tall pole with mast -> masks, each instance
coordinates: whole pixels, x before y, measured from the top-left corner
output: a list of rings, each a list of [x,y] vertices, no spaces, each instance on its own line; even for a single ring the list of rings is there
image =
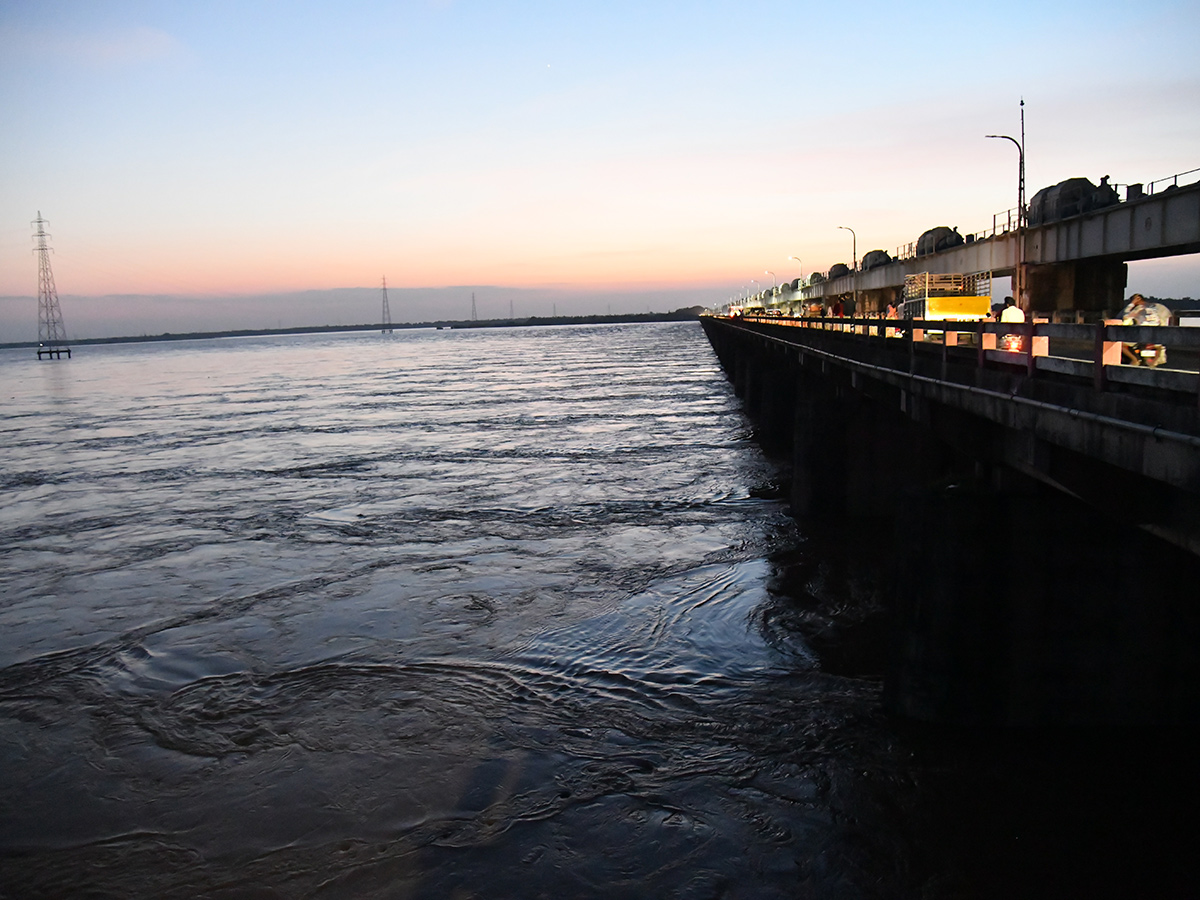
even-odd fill
[[[836,226],[840,229],[850,231],[852,235],[852,259],[853,263],[852,276],[853,293],[855,310],[854,315],[859,315],[858,302],[857,277],[857,269],[858,265],[856,245],[856,233],[852,228],[845,226]]]
[[[60,359],[64,353],[70,359],[72,351],[66,345],[66,333],[49,258],[50,250],[48,243],[49,236],[43,227],[49,223],[41,217],[40,212],[32,224],[36,227],[35,237],[39,268],[38,321],[38,359]]]
[[[1019,156],[1017,226],[1016,232],[1017,242],[1014,281],[1013,287],[1017,305],[1029,314],[1031,312],[1026,294],[1027,289],[1024,260],[1024,237],[1026,222],[1026,204],[1025,200],[1026,186],[1024,146],[1025,134],[1024,111],[1023,97],[1020,102],[1020,140],[1008,135],[986,135],[985,138],[1002,139],[1010,141],[1017,147]]]
[[[382,282],[382,304],[381,333],[388,334],[393,332],[386,282],[386,276],[384,276]]]

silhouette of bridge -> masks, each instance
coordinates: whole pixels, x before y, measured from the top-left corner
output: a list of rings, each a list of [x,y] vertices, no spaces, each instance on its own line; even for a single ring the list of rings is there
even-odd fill
[[[1096,324],[959,322],[908,320],[707,316],[701,324],[767,450],[785,462],[792,513],[812,527],[855,521],[849,537],[868,560],[886,561],[893,650],[885,691],[891,711],[926,720],[1014,724],[1195,722],[1200,705],[1200,664],[1194,649],[1200,637],[1200,404],[1200,328]],[[1151,340],[1167,344],[1170,369],[1122,365],[1121,345]],[[1028,353],[994,349],[998,336],[1016,332]]]
[[[798,294],[805,302],[820,302],[858,292],[861,312],[881,312],[904,284],[904,276],[924,272],[937,274],[989,272],[998,278],[1013,275],[1021,258],[1025,262],[1027,293],[1023,306],[1038,315],[1083,318],[1087,312],[1117,311],[1122,308],[1128,262],[1200,252],[1200,182],[1179,186],[1179,179],[1195,174],[1191,172],[1171,177],[1162,188],[1148,194],[1140,184],[1126,187],[1126,200],[1110,206],[1019,229],[1014,210],[983,232],[967,235],[963,245],[918,257],[915,244],[899,250],[897,261],[803,287]]]

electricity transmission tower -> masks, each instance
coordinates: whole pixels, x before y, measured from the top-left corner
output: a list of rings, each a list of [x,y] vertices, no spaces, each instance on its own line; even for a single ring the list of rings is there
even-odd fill
[[[70,359],[72,351],[66,345],[66,334],[49,258],[48,234],[44,230],[47,221],[42,218],[39,210],[37,219],[32,223],[36,228],[35,238],[37,242],[35,251],[38,256],[39,268],[38,321],[38,359],[60,359],[64,353]]]
[[[477,314],[476,301],[474,292],[473,291],[471,301],[471,321],[478,321]]]
[[[382,304],[381,333],[388,334],[393,332],[386,283],[386,276],[384,276],[382,282]]]

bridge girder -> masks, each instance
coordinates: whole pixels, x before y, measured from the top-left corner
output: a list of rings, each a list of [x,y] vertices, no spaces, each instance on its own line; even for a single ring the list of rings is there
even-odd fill
[[[1110,268],[1129,261],[1176,256],[1200,252],[1200,181],[1059,221],[1025,229],[1024,262],[1030,268],[1084,264],[1086,268]],[[853,273],[803,288],[803,300],[814,302],[854,292],[893,290],[903,287],[905,276],[922,272],[938,274],[990,272],[1000,277],[1013,275],[1017,262],[1017,232],[1010,231],[921,257],[905,259],[864,272]],[[1062,308],[1103,309],[1107,307],[1088,294],[1072,307],[1033,301],[1034,310]],[[1113,292],[1110,284],[1105,293]]]

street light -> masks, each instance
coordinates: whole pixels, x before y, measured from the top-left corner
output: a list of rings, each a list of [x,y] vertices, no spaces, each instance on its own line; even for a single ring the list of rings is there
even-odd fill
[[[777,284],[777,280],[774,273],[769,270],[764,270],[764,274],[772,275],[773,285],[773,292]]]
[[[851,231],[852,237],[852,253],[853,263],[852,274],[854,295],[855,315],[858,311],[857,270],[856,234],[853,229],[846,226],[837,226],[839,229]]]
[[[1025,286],[1024,267],[1024,247],[1025,203],[1025,166],[1023,145],[1024,139],[1024,103],[1023,98],[1020,103],[1021,137],[1020,141],[1009,135],[985,135],[986,138],[1007,140],[1013,143],[1017,148],[1019,156],[1017,226],[1017,251],[1016,272],[1014,290],[1018,304],[1024,310],[1026,306],[1024,295]]]
[[[754,280],[755,279],[750,279],[750,284],[752,285],[756,285],[759,283]],[[752,294],[758,292],[756,292],[752,290]]]
[[[791,260],[795,260],[798,264],[798,273],[800,282],[804,281],[803,280],[801,259],[797,256],[789,256],[788,259]]]

